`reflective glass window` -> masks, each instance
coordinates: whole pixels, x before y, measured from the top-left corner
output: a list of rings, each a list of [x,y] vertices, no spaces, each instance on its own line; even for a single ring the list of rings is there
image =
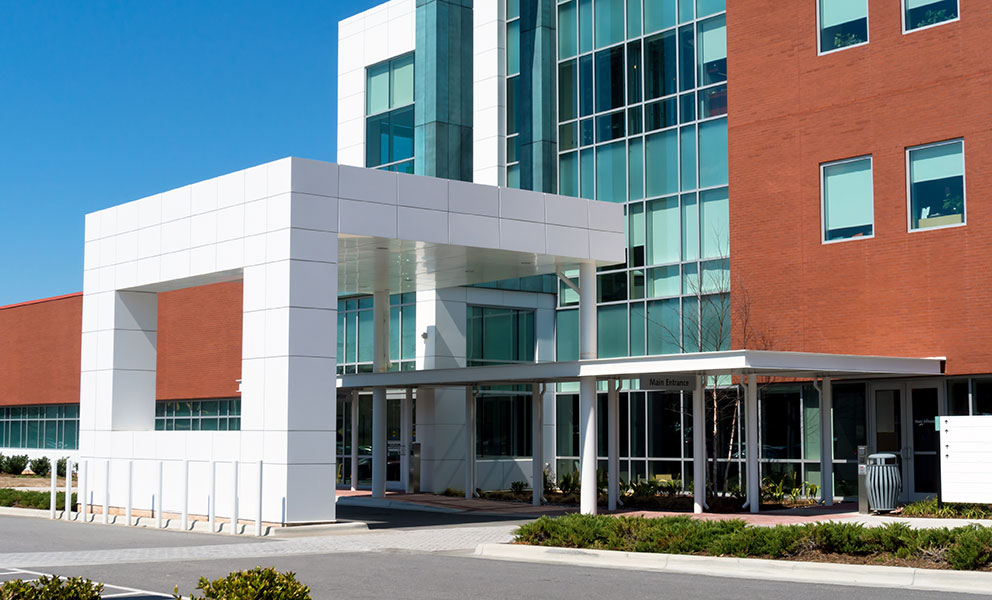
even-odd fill
[[[700,224],[701,258],[716,258],[729,256],[729,202],[728,187],[700,192]]]
[[[627,171],[626,158],[626,144],[622,141],[599,146],[596,149],[597,172],[596,179],[597,192],[596,196],[598,200],[612,202],[624,202],[626,198],[626,175]]]
[[[558,10],[558,49],[559,59],[565,59],[576,55],[577,47],[577,26],[575,0],[559,5]]]
[[[674,26],[677,21],[677,0],[646,0],[644,3],[644,23],[645,33],[649,33]]]
[[[826,52],[850,46],[864,43],[868,41],[868,0],[818,0],[819,10],[819,40],[821,52]]]
[[[680,239],[680,220],[679,203],[677,197],[670,197],[651,201],[647,203],[646,212],[646,235],[647,265],[655,265],[679,262],[681,246]]]
[[[698,18],[704,17],[715,13],[725,11],[725,0],[696,0],[696,14]]]
[[[726,16],[718,16],[698,23],[698,31],[699,85],[703,86],[727,80]]]
[[[624,50],[623,45],[596,52],[596,71],[595,80],[596,84],[595,103],[596,113],[622,107],[624,103]]]
[[[909,163],[910,229],[919,229],[960,224],[964,222],[965,214],[964,162],[963,149],[963,142],[961,140],[910,149],[908,153]]]
[[[824,241],[828,241],[873,235],[873,203],[872,162],[870,157],[822,165],[823,235]]]
[[[624,40],[625,25],[624,6],[625,0],[596,0],[595,9],[595,42],[598,49]]]
[[[577,89],[578,85],[577,76],[577,65],[575,60],[562,62],[559,66],[559,80],[558,85],[559,93],[558,97],[559,121],[565,121],[573,119],[578,116],[578,104]]]
[[[677,89],[676,84],[677,57],[676,52],[676,35],[674,30],[651,36],[645,40],[645,91],[646,99],[652,99],[675,93]]]
[[[626,304],[600,306],[597,311],[597,350],[599,358],[606,358],[626,356],[628,348],[627,337],[628,326],[627,319],[628,308]]]
[[[727,122],[726,118],[700,123],[698,129],[699,143],[699,187],[709,187],[726,185],[728,181],[728,155]]]
[[[676,130],[667,130],[646,136],[646,164],[651,166],[647,169],[646,188],[647,197],[658,196],[678,192],[678,139]],[[723,156],[726,156],[726,141],[724,136]],[[699,149],[703,149],[702,144]]]
[[[905,29],[909,31],[938,24],[958,18],[958,0],[903,0]]]

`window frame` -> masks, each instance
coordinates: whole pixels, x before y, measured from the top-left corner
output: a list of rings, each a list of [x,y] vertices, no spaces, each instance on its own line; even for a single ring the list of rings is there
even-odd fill
[[[943,25],[959,21],[961,20],[961,4],[960,0],[955,0],[957,5],[957,15],[955,18],[946,20],[941,22],[912,29],[907,29],[907,24],[906,19],[907,13],[906,4],[906,0],[900,0],[902,33],[904,35],[920,31],[926,30]]]
[[[843,159],[820,163],[820,230],[821,244],[825,245],[830,244],[875,238],[876,229],[875,222],[874,199],[874,166],[872,153]],[[827,210],[825,190],[825,168],[832,166],[859,161],[867,159],[869,164],[871,171],[872,183],[871,190],[872,222],[872,231],[871,235],[865,236],[859,236],[828,240],[826,228],[826,214]]]
[[[913,233],[940,230],[967,226],[967,193],[965,153],[965,142],[963,137],[959,137],[941,141],[922,144],[905,148],[906,218],[908,233]],[[917,150],[944,145],[959,143],[961,148],[962,172],[962,222],[923,228],[919,227],[912,228],[913,214],[913,205],[911,171],[911,152]]]
[[[387,64],[387,107],[392,96],[392,63],[408,56],[412,56],[414,52],[405,52],[394,56],[390,57],[365,66],[363,70],[364,78],[364,116],[362,120],[363,130],[363,153],[362,162],[364,168],[380,170],[395,170],[391,168],[408,163],[415,164],[416,156],[415,148],[412,156],[406,158],[388,161],[378,165],[369,166],[367,158],[369,143],[369,122],[371,118],[387,115],[391,118],[392,113],[416,105],[415,88],[412,101],[406,104],[390,107],[385,110],[373,113],[368,112],[369,91],[368,78],[369,71]],[[414,89],[416,86],[416,69],[414,61],[414,72],[413,79]]]
[[[865,0],[866,6],[866,40],[863,42],[829,50],[823,50],[821,42],[822,35],[821,22],[821,0],[814,0],[815,4],[816,26],[816,33],[817,55],[821,56],[866,45],[870,43],[870,2]]]

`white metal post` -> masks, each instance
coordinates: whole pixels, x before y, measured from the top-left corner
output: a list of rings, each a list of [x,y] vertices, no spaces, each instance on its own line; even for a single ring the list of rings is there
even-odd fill
[[[216,461],[211,461],[210,466],[211,470],[210,475],[210,488],[208,500],[208,523],[209,531],[212,533],[216,532]]]
[[[543,445],[543,397],[540,384],[534,383],[532,387],[532,486],[532,504],[539,507],[543,501],[543,482],[544,478],[543,463],[544,450]]]
[[[66,479],[65,490],[64,515],[66,520],[72,520],[72,505],[71,501],[72,485],[72,470],[73,464],[71,459],[67,458],[66,461]]]
[[[232,479],[233,493],[232,497],[231,530],[231,535],[237,535],[239,514],[238,516],[239,504],[238,500],[239,484],[239,465],[238,461],[233,461],[232,466]]]
[[[470,499],[474,497],[475,489],[475,468],[476,438],[475,434],[476,430],[476,398],[471,386],[466,386],[465,393],[465,498]]]
[[[132,523],[132,502],[133,498],[132,494],[133,486],[133,461],[129,460],[127,464],[127,482],[126,480],[127,487],[126,510],[126,520],[125,525],[129,527]]]
[[[89,501],[88,495],[89,483],[89,461],[80,461],[80,484],[78,488],[78,493],[81,499],[81,514],[82,522],[87,522],[89,513],[88,507]]]
[[[189,515],[188,511],[189,501],[189,460],[183,460],[183,484],[182,488],[183,492],[182,510],[181,517],[181,528],[184,532],[188,530],[188,523]]]
[[[706,444],[704,395],[703,376],[697,375],[692,397],[693,451],[694,507],[694,513],[702,513],[706,506],[705,498],[706,478]]]
[[[257,464],[257,508],[255,522],[255,536],[262,536],[262,512],[263,490],[263,461],[259,460]]]
[[[57,459],[51,461],[51,474],[50,497],[50,519],[56,519],[57,503]]]
[[[746,496],[750,512],[757,513],[760,509],[760,442],[758,438],[758,404],[756,376],[750,373],[747,378],[745,405],[746,412],[745,423],[746,481]]]
[[[832,383],[830,377],[823,377],[822,382],[820,400],[820,438],[821,446],[820,450],[821,458],[821,496],[825,505],[833,506],[833,468],[832,464],[833,452],[832,417]]]
[[[617,382],[611,379],[607,381],[608,391],[608,509],[613,512],[617,509],[619,490],[619,460],[618,415],[619,404]]]
[[[155,526],[162,530],[162,509],[164,508],[162,505],[162,473],[165,469],[165,466],[162,461],[158,461],[158,486],[155,493]]]
[[[110,459],[107,459],[105,463],[103,504],[102,508],[103,512],[103,524],[109,524],[109,506],[110,484]]]
[[[580,383],[580,511],[584,514],[597,514],[597,427],[596,414],[597,400],[596,379],[592,377],[582,377]],[[581,360],[595,359],[597,355],[597,285],[595,265],[591,262],[580,263],[579,283],[580,287],[579,319],[580,323],[579,338]]]
[[[351,490],[355,492],[358,488],[359,455],[358,453],[359,431],[358,423],[359,419],[359,395],[357,391],[353,391],[351,397]]]
[[[413,392],[412,388],[407,388],[401,402],[401,446],[400,479],[402,488],[405,494],[411,493],[410,468],[410,453],[412,442],[412,418]]]

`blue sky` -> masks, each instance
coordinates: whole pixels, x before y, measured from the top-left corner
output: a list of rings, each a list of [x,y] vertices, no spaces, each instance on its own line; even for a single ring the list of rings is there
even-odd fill
[[[0,0],[0,305],[80,291],[82,287],[83,214],[92,211],[289,155],[326,160],[335,160],[336,108],[337,22],[383,0],[199,1],[68,1],[61,2]]]

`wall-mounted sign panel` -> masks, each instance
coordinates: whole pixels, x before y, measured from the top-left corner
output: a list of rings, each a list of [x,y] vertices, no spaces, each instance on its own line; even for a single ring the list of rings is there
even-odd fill
[[[692,391],[695,386],[695,375],[647,374],[640,376],[640,385],[642,390],[675,391]]]
[[[939,445],[941,465],[941,491],[942,499],[947,502],[992,503],[992,415],[986,416],[965,416],[939,417],[940,440]]]

